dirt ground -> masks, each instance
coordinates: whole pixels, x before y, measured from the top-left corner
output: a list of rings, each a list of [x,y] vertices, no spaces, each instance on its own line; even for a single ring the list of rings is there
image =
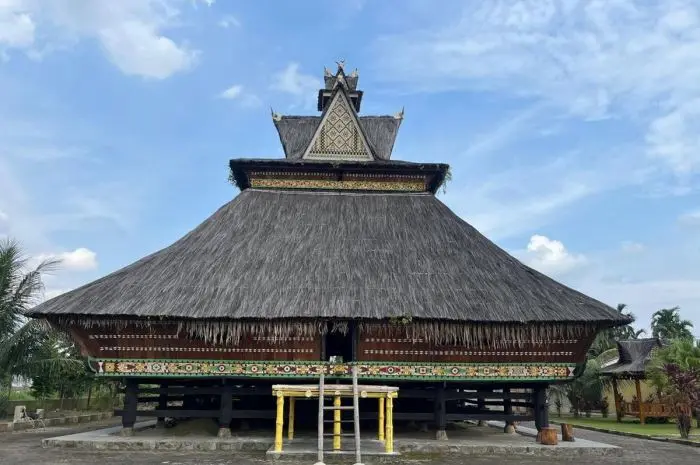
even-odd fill
[[[75,427],[58,427],[50,428],[46,431],[31,431],[0,434],[0,465],[29,464],[55,465],[59,464],[82,465],[102,464],[109,465],[250,465],[267,462],[263,453],[247,454],[227,452],[189,452],[99,451],[60,449],[42,449],[40,439],[118,425],[117,419]],[[624,457],[583,457],[579,459],[566,459],[567,465],[624,464],[644,465],[651,464],[695,465],[700,464],[700,448],[617,436],[580,430],[576,430],[576,436],[619,446],[624,449]],[[436,465],[461,465],[465,463],[472,465],[492,464],[507,465],[553,464],[561,465],[562,460],[557,458],[528,457],[518,456],[510,458],[443,456],[439,456],[429,460],[404,459],[404,463],[418,463],[429,462]],[[281,465],[302,462],[286,461],[277,461]],[[371,460],[367,458],[366,463],[371,464]]]

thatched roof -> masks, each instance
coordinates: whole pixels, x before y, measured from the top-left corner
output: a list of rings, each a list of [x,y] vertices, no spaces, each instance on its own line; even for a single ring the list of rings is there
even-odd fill
[[[75,315],[209,319],[279,319],[302,318],[379,319],[410,315],[414,319],[484,323],[583,323],[620,324],[628,321],[612,308],[563,285],[522,264],[466,223],[430,193],[320,192],[246,189],[180,240],[170,246],[91,283],[54,298],[32,309],[31,316],[66,316]]]
[[[637,377],[644,376],[647,364],[651,360],[654,349],[663,346],[658,338],[645,338],[647,339],[627,340],[617,341],[617,347],[619,356],[617,361],[610,365],[603,368],[602,373],[606,375],[628,377]]]
[[[311,141],[321,120],[321,116],[281,116],[273,119],[278,132],[287,159],[300,159]],[[374,155],[381,160],[389,160],[391,155],[400,124],[402,119],[392,116],[359,116],[360,124]]]

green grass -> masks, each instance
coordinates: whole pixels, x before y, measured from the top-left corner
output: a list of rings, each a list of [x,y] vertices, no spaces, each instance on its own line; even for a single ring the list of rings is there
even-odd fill
[[[555,415],[551,415],[549,420],[560,423],[565,422],[573,425],[586,426],[616,431],[640,434],[651,436],[664,437],[680,438],[676,425],[672,422],[665,424],[649,424],[641,425],[638,419],[626,418],[619,424],[613,415],[607,418],[597,417],[588,418],[584,417],[575,418],[569,415],[564,415],[561,418]],[[700,440],[700,430],[694,427],[691,431],[691,440]]]

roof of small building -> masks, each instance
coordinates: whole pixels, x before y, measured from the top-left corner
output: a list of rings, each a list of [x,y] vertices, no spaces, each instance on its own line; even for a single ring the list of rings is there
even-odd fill
[[[643,376],[645,372],[647,364],[652,358],[654,349],[658,348],[662,346],[661,341],[657,338],[644,338],[646,339],[627,340],[617,341],[618,356],[618,360],[612,364],[607,366],[602,369],[603,374],[614,376],[627,376],[634,377]]]
[[[518,323],[539,322],[591,322],[617,324],[628,321],[615,310],[528,267],[479,233],[430,193],[350,192],[296,191],[246,189],[201,224],[172,245],[104,277],[34,307],[30,315],[73,315],[196,318],[200,319],[307,318],[381,319],[409,315],[414,318],[472,322]]]

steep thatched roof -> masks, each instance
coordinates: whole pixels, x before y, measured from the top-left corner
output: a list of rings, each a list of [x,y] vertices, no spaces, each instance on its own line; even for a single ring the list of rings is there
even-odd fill
[[[279,134],[280,139],[284,149],[286,158],[291,159],[300,159],[311,141],[321,120],[321,116],[282,116],[273,120]],[[381,160],[386,160],[390,159],[396,137],[402,120],[393,116],[359,116],[360,124],[374,155]]]
[[[416,319],[505,323],[547,322],[620,324],[624,319],[614,309],[567,287],[522,264],[453,213],[430,193],[375,193],[284,191],[247,189],[188,234],[170,246],[109,275],[34,307],[31,316],[58,316],[81,315],[132,317],[178,317],[202,319],[253,319],[306,318],[379,319],[409,315]]]
[[[653,350],[663,345],[658,338],[647,338],[645,339],[617,341],[617,347],[619,356],[616,362],[602,369],[603,374],[614,376],[631,377],[637,377],[644,376],[647,364],[651,359],[653,354]]]

